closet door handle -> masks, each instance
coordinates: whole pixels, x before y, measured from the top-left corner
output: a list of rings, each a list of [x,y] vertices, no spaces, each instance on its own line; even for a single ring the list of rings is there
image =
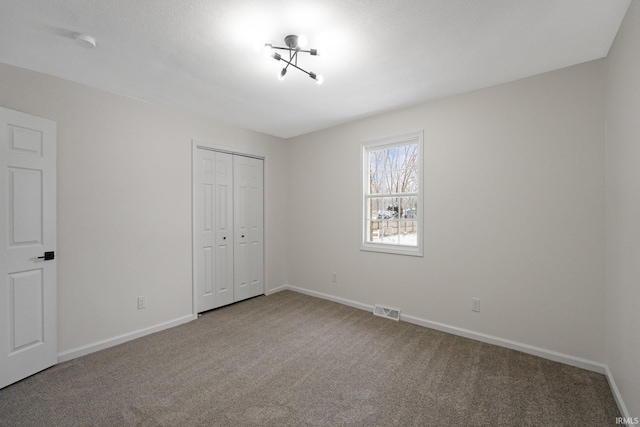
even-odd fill
[[[37,257],[37,259],[42,259],[46,261],[47,260],[51,260],[55,259],[55,255],[54,251],[48,251],[50,252],[45,252],[43,256]]]

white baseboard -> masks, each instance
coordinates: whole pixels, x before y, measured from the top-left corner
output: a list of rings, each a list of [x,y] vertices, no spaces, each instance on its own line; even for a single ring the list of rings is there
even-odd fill
[[[64,362],[70,360],[101,350],[130,341],[141,337],[189,322],[196,319],[198,316],[188,315],[183,317],[170,321],[129,333],[121,335],[84,346],[79,347],[59,353],[57,359],[58,363]]]
[[[606,374],[606,365],[585,359],[513,341],[497,337],[476,332],[469,330],[432,321],[401,313],[400,320],[437,330],[483,342],[519,351],[546,359],[577,367],[602,374]],[[269,292],[269,294],[285,290],[289,290],[324,299],[339,303],[367,311],[373,311],[374,306],[310,290],[289,285],[284,285]]]
[[[611,390],[618,407],[621,413],[622,417],[628,419],[632,418],[625,404],[611,372],[608,366],[605,366],[606,372],[605,374],[609,384]]]
[[[401,314],[401,320],[418,325],[464,337],[491,344],[515,350],[557,362],[599,373],[604,375],[606,366],[601,363],[565,354],[546,349],[501,338],[469,330],[423,319],[408,315]]]
[[[276,288],[269,290],[268,289],[265,293],[266,296],[270,295],[286,290],[292,290],[292,287],[289,285],[283,285]]]
[[[328,300],[359,309],[367,311],[373,311],[373,306],[342,298],[310,290],[289,285],[283,285],[268,292],[267,295],[269,295],[286,290],[291,290],[300,293]]]

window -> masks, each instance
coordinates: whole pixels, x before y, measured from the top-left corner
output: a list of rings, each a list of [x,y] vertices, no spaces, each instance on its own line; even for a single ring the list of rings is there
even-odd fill
[[[422,132],[413,134],[394,137],[363,143],[362,155],[363,197],[363,217],[362,250],[376,251],[419,256],[423,255],[422,242],[422,161],[423,139]]]

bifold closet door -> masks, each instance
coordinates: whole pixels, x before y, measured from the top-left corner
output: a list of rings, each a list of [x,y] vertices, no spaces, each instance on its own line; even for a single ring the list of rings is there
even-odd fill
[[[195,259],[194,277],[197,296],[197,311],[202,312],[234,302],[233,281],[233,155],[202,149],[197,149],[196,153],[194,206],[195,212]]]
[[[202,312],[264,293],[263,204],[263,160],[209,150],[197,147],[194,158],[194,274],[197,312]]]
[[[264,247],[263,224],[263,160],[249,157],[234,155],[234,294],[234,300],[237,301],[253,297],[264,293]]]

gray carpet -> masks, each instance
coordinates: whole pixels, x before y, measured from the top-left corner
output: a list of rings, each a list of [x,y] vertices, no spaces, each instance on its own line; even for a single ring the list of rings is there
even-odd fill
[[[606,380],[602,375],[517,352],[417,326],[376,317],[367,312],[288,291],[261,297],[209,312],[196,321],[61,364],[0,391],[0,426],[384,426],[613,426],[619,413]]]

